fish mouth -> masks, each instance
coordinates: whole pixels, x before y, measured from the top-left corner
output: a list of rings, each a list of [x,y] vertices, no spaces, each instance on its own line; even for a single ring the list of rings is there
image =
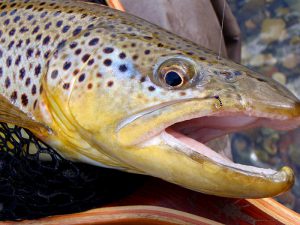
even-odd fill
[[[277,174],[278,175],[279,171],[240,164],[233,162],[230,146],[224,146],[224,148],[216,150],[209,147],[209,142],[229,134],[254,128],[264,127],[282,131],[294,129],[296,128],[295,121],[291,120],[280,120],[279,118],[265,117],[260,117],[251,113],[251,116],[241,113],[217,113],[211,115],[185,120],[174,124],[165,128],[161,133],[164,141],[173,146],[196,160],[198,155],[200,155],[210,160],[227,168],[249,175],[254,175],[264,177],[272,177]],[[289,179],[294,179],[291,176]]]
[[[154,109],[139,113],[121,122],[117,132],[118,141],[124,146],[136,146],[139,151],[133,152],[139,156],[130,162],[136,168],[146,173],[199,192],[221,196],[239,198],[259,198],[276,196],[290,189],[294,182],[295,177],[292,168],[284,167],[277,171],[273,169],[268,169],[239,164],[232,161],[229,150],[224,148],[220,151],[210,148],[207,143],[218,138],[231,133],[257,127],[266,127],[278,130],[289,130],[299,126],[299,116],[284,114],[277,108],[276,112],[258,110],[244,110],[238,109],[233,104],[231,108],[216,109],[215,102],[211,99],[205,100],[193,100],[165,105]],[[298,107],[298,103],[290,108],[292,109]],[[143,156],[140,162],[136,163],[140,156]]]

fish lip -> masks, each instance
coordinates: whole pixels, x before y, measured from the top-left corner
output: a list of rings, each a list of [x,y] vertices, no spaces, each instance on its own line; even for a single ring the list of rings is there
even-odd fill
[[[271,177],[276,179],[276,176],[279,177],[279,171],[252,166],[236,163],[232,161],[228,158],[216,152],[202,143],[198,141],[197,149],[191,145],[187,144],[183,141],[183,135],[176,132],[176,131],[169,129],[167,129],[160,134],[162,139],[166,143],[171,146],[176,150],[187,155],[192,158],[196,161],[200,158],[211,161],[216,164],[220,166],[225,167],[231,170],[248,175],[252,175],[262,177],[264,178]],[[180,138],[176,138],[175,136],[181,136]],[[278,180],[283,180],[279,178]],[[188,137],[185,138],[189,139]]]
[[[138,119],[143,117],[148,114],[150,114],[167,107],[179,103],[190,101],[194,100],[196,98],[186,98],[188,99],[177,100],[171,101],[161,104],[153,106],[149,108],[135,113],[128,117],[124,119],[119,122],[116,128],[116,132],[118,132],[127,125],[132,122]]]

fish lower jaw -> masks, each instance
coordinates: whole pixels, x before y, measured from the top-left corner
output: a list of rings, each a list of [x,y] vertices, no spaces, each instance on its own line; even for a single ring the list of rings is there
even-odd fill
[[[278,171],[271,169],[267,169],[234,163],[231,158],[231,151],[230,146],[219,151],[214,150],[209,147],[207,143],[230,133],[257,127],[267,127],[278,130],[289,130],[297,127],[294,120],[285,120],[285,118],[278,118],[274,119],[238,114],[235,115],[222,113],[210,116],[206,116],[180,122],[168,127],[161,132],[161,139],[170,146],[175,149],[188,155],[195,160],[203,159],[210,160],[219,165],[231,170],[236,170],[237,172],[249,175],[253,175],[271,179],[274,181],[281,181],[285,179],[294,179],[292,170],[286,167]]]

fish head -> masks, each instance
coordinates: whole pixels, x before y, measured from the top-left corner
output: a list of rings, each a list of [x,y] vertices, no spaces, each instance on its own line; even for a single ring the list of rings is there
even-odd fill
[[[289,189],[294,181],[293,171],[287,166],[278,171],[247,166],[234,163],[224,153],[216,152],[205,144],[211,140],[232,132],[252,127],[265,126],[280,129],[289,129],[298,126],[300,111],[299,100],[282,85],[247,68],[217,55],[188,41],[141,20],[136,21],[130,20],[123,21],[121,16],[121,20],[110,26],[99,25],[66,44],[58,50],[50,61],[44,84],[45,104],[50,115],[49,123],[55,134],[51,141],[57,143],[57,150],[75,160],[82,160],[82,155],[106,166],[143,174],[151,175],[196,191],[220,196],[254,198],[267,197],[277,195]]]

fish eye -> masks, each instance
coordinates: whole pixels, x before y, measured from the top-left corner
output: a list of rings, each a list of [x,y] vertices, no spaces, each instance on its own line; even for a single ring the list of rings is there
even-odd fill
[[[155,71],[156,81],[159,85],[165,88],[170,89],[183,89],[188,87],[192,83],[194,79],[196,74],[196,70],[193,62],[189,60],[187,60],[183,58],[171,58],[166,60],[159,65]]]
[[[184,82],[184,77],[183,79],[182,75],[175,71],[170,71],[165,74],[164,79],[167,85],[174,87],[178,87],[182,86],[182,85]]]

